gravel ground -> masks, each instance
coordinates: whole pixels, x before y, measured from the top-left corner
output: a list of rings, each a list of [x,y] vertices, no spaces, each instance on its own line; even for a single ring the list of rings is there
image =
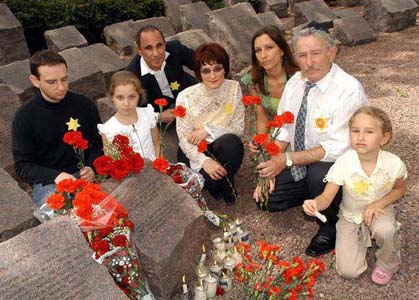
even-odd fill
[[[417,212],[419,207],[417,194],[418,190],[417,150],[418,138],[418,105],[419,91],[417,87],[419,80],[419,38],[419,25],[400,32],[380,34],[377,42],[351,48],[341,46],[336,63],[361,81],[371,104],[383,108],[390,116],[393,122],[394,138],[387,150],[399,155],[407,165],[409,176],[405,197],[396,204],[397,220],[401,222],[403,239],[401,269],[386,286],[375,285],[370,278],[375,259],[374,255],[375,247],[368,251],[368,270],[357,280],[346,280],[338,276],[334,268],[329,269],[318,281],[315,287],[316,299],[357,299],[390,299],[419,299],[419,294],[417,286],[418,266],[418,229]],[[317,230],[315,221],[305,216],[301,208],[294,208],[284,212],[267,213],[259,211],[251,198],[253,187],[252,175],[253,163],[246,151],[244,163],[236,179],[236,185],[239,195],[239,202],[232,207],[227,207],[223,201],[215,201],[208,197],[210,207],[217,211],[227,213],[230,217],[242,219],[246,227],[251,231],[253,240],[260,239],[279,244],[284,258],[288,259],[298,254],[307,260],[304,251],[310,240]],[[333,258],[329,255],[324,258],[326,262],[330,263]],[[250,139],[248,134],[244,139],[248,141]]]

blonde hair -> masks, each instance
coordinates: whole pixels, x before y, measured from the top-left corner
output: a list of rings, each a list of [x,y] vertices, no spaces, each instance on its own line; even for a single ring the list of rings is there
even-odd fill
[[[362,113],[370,116],[373,117],[379,121],[380,121],[381,125],[381,129],[383,133],[384,134],[388,133],[389,135],[388,141],[383,145],[381,146],[384,146],[388,144],[391,140],[393,136],[393,131],[391,121],[389,117],[386,112],[381,109],[377,107],[371,106],[360,107],[357,111],[354,112],[349,121],[349,128],[351,128],[354,120],[356,116]]]
[[[109,93],[112,98],[113,95],[116,87],[122,85],[126,85],[131,84],[133,85],[140,96],[140,98],[139,102],[142,103],[146,96],[145,91],[143,88],[141,83],[137,76],[133,73],[129,71],[121,71],[114,73],[110,80]]]

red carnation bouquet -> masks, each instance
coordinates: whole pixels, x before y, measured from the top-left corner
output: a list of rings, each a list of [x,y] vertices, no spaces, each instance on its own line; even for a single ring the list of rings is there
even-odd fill
[[[105,140],[104,149],[105,154],[96,158],[93,164],[99,177],[100,175],[99,181],[109,176],[117,180],[121,180],[129,175],[130,171],[135,174],[139,173],[144,166],[144,161],[140,154],[134,152],[129,143],[129,138],[123,135],[116,135],[111,143]]]
[[[325,271],[325,267],[322,261],[312,258],[306,263],[298,256],[294,257],[291,262],[280,259],[278,255],[280,249],[278,245],[266,243],[265,241],[258,241],[253,245],[253,249],[248,245],[240,242],[237,247],[238,251],[243,255],[243,262],[235,267],[236,286],[235,291],[237,299],[260,300],[278,300],[286,299],[290,300],[303,299],[314,299],[313,287],[317,278],[320,273]]]
[[[294,121],[294,116],[291,112],[287,111],[281,115],[277,115],[273,120],[268,121],[267,128],[269,133],[258,134],[254,135],[251,142],[259,148],[254,159],[256,167],[261,162],[268,161],[273,156],[280,154],[281,150],[279,145],[275,142],[280,131],[279,129],[285,124],[292,124]],[[255,167],[256,186],[253,197],[259,201],[259,206],[267,208],[270,190],[274,189],[274,182],[272,179],[260,177]]]
[[[138,256],[130,238],[131,233],[134,229],[134,223],[127,219],[128,215],[126,208],[116,199],[115,195],[126,186],[121,185],[110,195],[101,189],[100,185],[93,183],[89,183],[82,179],[65,179],[56,185],[56,193],[50,196],[47,201],[48,206],[58,214],[70,213],[76,216],[79,220],[79,226],[86,238],[90,246],[94,252],[93,257],[98,263],[105,265],[117,284],[126,295],[131,299],[140,299],[149,294],[146,288],[144,277],[141,273]]]

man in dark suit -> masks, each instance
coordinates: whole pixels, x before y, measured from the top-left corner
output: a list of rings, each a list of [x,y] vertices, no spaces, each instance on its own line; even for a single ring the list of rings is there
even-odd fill
[[[159,112],[159,107],[153,103],[156,98],[166,98],[168,102],[167,109],[158,116],[160,120],[167,123],[175,119],[172,113],[175,104],[175,100],[179,92],[188,87],[199,82],[195,78],[184,71],[183,66],[193,70],[193,63],[194,51],[183,45],[178,41],[172,41],[166,42],[162,33],[157,27],[150,25],[146,25],[140,29],[137,35],[138,54],[133,59],[128,66],[127,70],[133,72],[139,77],[147,94],[147,103],[152,104],[156,112]]]

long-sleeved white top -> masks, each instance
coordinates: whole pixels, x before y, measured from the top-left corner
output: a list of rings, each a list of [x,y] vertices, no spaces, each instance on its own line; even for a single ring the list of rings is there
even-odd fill
[[[179,145],[190,161],[190,165],[192,169],[197,171],[201,169],[205,160],[210,159],[205,154],[198,152],[197,146],[189,143],[187,139],[190,133],[197,129],[204,128],[208,133],[206,140],[209,144],[221,136],[227,133],[231,133],[242,136],[244,127],[244,107],[241,101],[242,95],[239,83],[236,81],[225,79],[221,86],[214,90],[207,90],[203,83],[196,84],[180,92],[176,100],[176,105],[183,105],[186,109],[186,116],[183,118],[178,118],[176,124],[177,132],[179,139]]]

